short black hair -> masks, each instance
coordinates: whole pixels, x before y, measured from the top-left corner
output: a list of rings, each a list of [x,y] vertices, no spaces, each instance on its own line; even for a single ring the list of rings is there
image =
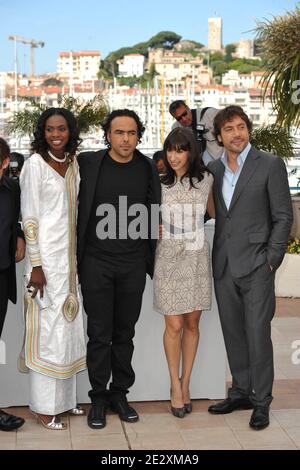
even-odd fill
[[[69,133],[69,140],[66,146],[65,151],[69,153],[71,159],[74,156],[76,151],[82,140],[80,139],[78,126],[77,121],[75,117],[72,112],[64,108],[53,108],[49,108],[42,113],[38,120],[36,129],[34,132],[34,139],[31,145],[32,151],[39,153],[46,160],[48,160],[47,152],[49,148],[48,144],[45,137],[45,133],[46,121],[51,117],[55,115],[59,115],[65,118],[68,127]]]
[[[109,141],[108,140],[107,135],[111,128],[111,123],[115,118],[120,117],[128,117],[133,118],[137,125],[137,129],[138,143],[140,143],[144,132],[145,128],[138,115],[133,111],[126,108],[124,109],[119,109],[112,111],[110,114],[109,113],[101,124],[104,134],[104,139],[106,146],[110,148],[111,146]]]
[[[248,116],[240,106],[234,105],[230,105],[223,109],[218,112],[215,117],[213,122],[214,130],[214,134],[218,142],[219,146],[224,147],[223,143],[217,139],[220,134],[221,136],[221,130],[224,125],[227,121],[231,121],[234,117],[238,116],[244,121],[248,128],[249,134],[251,134],[253,125]]]
[[[189,165],[186,174],[181,177],[181,182],[184,177],[189,177],[190,187],[194,187],[193,177],[200,181],[203,179],[205,172],[211,173],[204,165],[201,154],[199,154],[199,148],[194,135],[191,129],[182,127],[177,127],[170,132],[165,141],[163,150],[166,173],[162,176],[161,181],[164,185],[171,186],[176,182],[176,174],[170,165],[167,158],[167,152],[174,149],[177,150],[189,151]]]
[[[10,149],[8,144],[4,139],[0,137],[0,165],[8,158],[10,158]]]
[[[169,107],[169,111],[172,116],[174,116],[175,111],[180,107],[183,106],[188,107],[184,100],[176,100],[171,103]]]
[[[163,150],[159,150],[154,153],[152,157],[153,161],[157,162],[156,163],[160,161],[161,159],[162,161],[164,157],[164,153]]]

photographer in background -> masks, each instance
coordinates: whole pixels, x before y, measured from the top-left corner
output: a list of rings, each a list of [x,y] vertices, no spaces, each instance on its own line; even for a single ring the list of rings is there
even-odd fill
[[[176,100],[170,104],[169,109],[170,113],[176,120],[171,129],[178,127],[187,127],[192,129],[198,143],[200,153],[203,154],[203,161],[206,166],[209,162],[221,157],[222,151],[218,145],[217,141],[212,133],[213,129],[213,120],[218,111],[217,109],[211,107],[190,109],[183,100]]]
[[[19,180],[19,178],[22,168],[24,164],[24,158],[23,154],[16,152],[11,152],[10,156],[9,173],[10,178],[17,180]]]
[[[159,150],[154,153],[152,157],[154,162],[155,162],[159,175],[163,175],[166,171],[163,155],[163,150]]]

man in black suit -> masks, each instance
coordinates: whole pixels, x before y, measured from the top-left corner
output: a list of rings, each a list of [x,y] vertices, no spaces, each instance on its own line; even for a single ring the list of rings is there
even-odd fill
[[[9,166],[10,156],[9,146],[4,139],[0,138],[0,255],[0,338],[1,336],[4,322],[7,310],[8,300],[16,304],[16,279],[15,262],[21,261],[25,255],[25,244],[22,232],[18,222],[20,207],[20,192],[18,184],[7,177],[4,173]],[[24,419],[6,413],[0,409],[0,430],[5,431],[15,430],[24,424]]]
[[[133,422],[138,421],[138,413],[127,403],[126,394],[134,382],[135,376],[131,363],[134,346],[133,341],[135,326],[140,314],[146,274],[153,275],[155,247],[158,234],[158,216],[156,231],[151,223],[151,207],[156,206],[158,212],[160,201],[160,182],[155,163],[135,149],[141,139],[144,128],[138,116],[132,111],[126,109],[113,111],[102,125],[108,150],[83,153],[77,158],[80,166],[81,183],[79,197],[78,228],[78,269],[83,297],[83,301],[88,320],[87,366],[92,389],[89,393],[92,405],[88,418],[88,425],[96,429],[103,428],[106,424],[106,411],[108,406],[117,413],[122,421]],[[143,214],[135,226],[133,214],[139,205]],[[112,375],[112,380],[108,391],[107,385]]]
[[[219,312],[228,358],[233,380],[226,400],[210,407],[209,412],[217,414],[229,413],[237,409],[254,409],[249,423],[252,428],[258,430],[269,425],[269,407],[272,400],[272,389],[274,377],[273,354],[271,335],[271,321],[275,312],[275,294],[274,283],[275,273],[284,257],[293,219],[290,193],[285,165],[282,159],[254,148],[249,142],[252,126],[248,117],[239,106],[230,106],[218,112],[214,120],[214,130],[219,143],[225,149],[222,157],[208,165],[214,176],[214,196],[216,212],[216,221],[213,251],[213,269],[215,289]]]

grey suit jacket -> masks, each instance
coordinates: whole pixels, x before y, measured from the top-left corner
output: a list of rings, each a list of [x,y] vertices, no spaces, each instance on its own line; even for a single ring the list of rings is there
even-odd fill
[[[222,189],[225,168],[221,160],[216,160],[208,165],[214,176],[214,182],[213,191],[216,210],[216,221],[212,260],[214,277],[218,279],[222,276],[227,260],[233,276],[239,278],[250,273],[259,266],[267,261],[276,270],[281,263],[285,253],[293,219],[292,206],[286,169],[283,159],[251,147],[239,178],[228,211],[223,198]]]

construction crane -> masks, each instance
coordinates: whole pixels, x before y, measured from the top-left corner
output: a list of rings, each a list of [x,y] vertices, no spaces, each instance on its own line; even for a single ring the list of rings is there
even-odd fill
[[[14,35],[12,35],[7,39],[15,41],[15,52],[16,50],[16,44],[17,42],[22,43],[28,45],[30,45],[31,50],[30,51],[30,76],[32,77],[34,76],[35,64],[35,59],[34,52],[35,48],[42,47],[46,44],[42,41],[37,41],[33,39],[27,39],[20,36]],[[16,56],[14,60],[17,60]]]

